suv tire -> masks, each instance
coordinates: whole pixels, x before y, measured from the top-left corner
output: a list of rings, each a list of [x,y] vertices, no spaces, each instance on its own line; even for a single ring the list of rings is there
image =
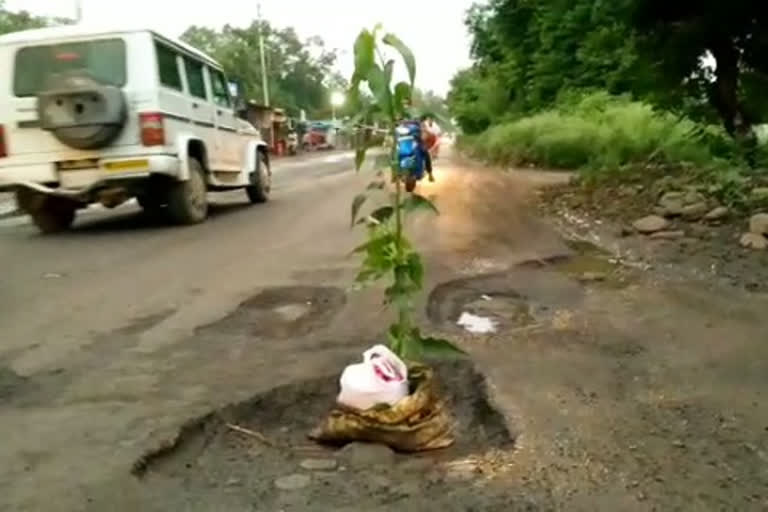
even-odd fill
[[[171,184],[167,194],[168,212],[173,221],[180,224],[197,224],[202,222],[208,217],[207,188],[202,165],[197,159],[189,158],[189,179],[185,181]]]
[[[251,203],[264,203],[268,201],[271,190],[271,172],[261,152],[257,152],[257,169],[250,174],[250,185],[246,187],[246,192]]]

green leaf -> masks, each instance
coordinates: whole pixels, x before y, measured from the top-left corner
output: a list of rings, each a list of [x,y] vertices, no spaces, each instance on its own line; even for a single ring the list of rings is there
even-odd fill
[[[405,211],[428,210],[439,215],[439,211],[433,202],[423,196],[414,193],[407,197],[403,202],[401,206]]]
[[[358,173],[361,169],[366,157],[367,147],[364,147],[356,149],[355,160],[355,168]]]
[[[386,44],[396,49],[402,57],[408,70],[411,88],[414,86],[416,73],[416,62],[413,53],[408,46],[403,43],[398,37],[391,33],[384,36],[383,41]]]
[[[358,36],[354,44],[355,68],[355,75],[358,80],[367,77],[375,61],[375,39],[373,34],[367,30],[363,30]],[[353,77],[353,83],[355,82]]]
[[[370,217],[381,223],[387,222],[392,216],[394,212],[394,208],[391,206],[384,206],[377,209],[370,214]]]
[[[363,194],[358,194],[353,200],[351,207],[351,221],[350,225],[354,226],[356,220],[360,209],[367,199],[367,195]]]
[[[367,76],[370,89],[376,99],[377,106],[386,113],[389,114],[391,110],[391,99],[390,82],[387,78],[386,72],[377,65],[373,64]]]
[[[388,88],[392,81],[394,67],[395,61],[390,59],[386,63],[384,69],[385,82]]]
[[[412,251],[408,256],[407,262],[408,274],[411,281],[417,289],[421,289],[423,283],[424,269],[420,254]]]
[[[455,358],[467,356],[467,353],[450,342],[444,339],[432,337],[428,337],[424,338],[419,335],[419,345],[424,356],[436,358]]]
[[[412,96],[412,88],[408,83],[404,82],[398,82],[395,87],[395,107],[398,114],[402,115],[405,111],[407,104],[409,104]]]

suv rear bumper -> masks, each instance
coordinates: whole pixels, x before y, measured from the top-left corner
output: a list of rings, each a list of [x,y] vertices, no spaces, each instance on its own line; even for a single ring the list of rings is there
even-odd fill
[[[181,162],[178,157],[171,155],[149,155],[126,158],[111,158],[98,161],[97,167],[66,170],[58,169],[55,163],[0,166],[0,191],[21,187],[32,189],[42,193],[75,199],[84,199],[92,190],[107,186],[112,182],[146,179],[151,175],[165,175],[171,177],[179,177],[181,173]]]

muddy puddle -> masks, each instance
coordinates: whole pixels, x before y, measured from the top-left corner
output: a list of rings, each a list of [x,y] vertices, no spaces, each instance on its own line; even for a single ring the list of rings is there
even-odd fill
[[[307,434],[332,407],[338,390],[338,376],[332,376],[283,386],[190,422],[181,432],[176,443],[140,459],[136,469],[147,495],[172,495],[183,501],[174,505],[184,510],[222,510],[278,510],[324,511],[331,510],[392,510],[403,506],[410,510],[502,510],[509,498],[502,483],[513,462],[516,432],[494,406],[489,397],[485,380],[469,361],[437,364],[441,393],[455,420],[456,445],[446,449],[415,455],[399,454],[370,445],[348,445],[344,448],[323,446],[308,440]]]
[[[502,272],[464,278],[444,283],[436,287],[429,296],[427,314],[433,324],[448,330],[464,330],[458,325],[467,315],[488,319],[493,327],[491,332],[513,332],[520,329],[551,325],[566,312],[580,308],[585,296],[585,290],[581,283],[560,272],[545,268],[530,268],[526,266]]]

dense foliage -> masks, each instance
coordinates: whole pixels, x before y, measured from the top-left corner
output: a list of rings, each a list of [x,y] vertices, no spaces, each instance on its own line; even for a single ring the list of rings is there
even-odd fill
[[[59,24],[70,23],[70,20],[62,19],[52,19],[33,15],[26,11],[13,12],[6,9],[4,0],[0,0],[0,35],[13,32],[32,29],[39,28],[54,24]]]
[[[346,81],[332,70],[337,57],[335,52],[327,49],[322,39],[315,37],[302,41],[292,27],[279,29],[266,22],[254,22],[246,28],[238,28],[227,25],[220,30],[193,26],[183,34],[182,39],[216,58],[224,67],[228,75],[241,80],[247,97],[259,101],[263,98],[261,69],[259,55],[259,28],[264,38],[270,103],[285,109],[295,116],[302,108],[310,116],[330,116],[330,93],[335,90],[344,91],[347,86]]]
[[[629,93],[656,106],[688,114],[700,120],[718,119],[730,134],[746,134],[752,124],[761,121],[768,111],[760,93],[766,84],[764,73],[768,68],[768,12],[757,2],[742,0],[731,2],[671,2],[659,0],[490,0],[471,8],[465,20],[473,39],[472,51],[476,64],[454,77],[448,102],[465,132],[476,133],[495,123],[550,108],[562,92],[577,89],[597,89],[614,94]]]

